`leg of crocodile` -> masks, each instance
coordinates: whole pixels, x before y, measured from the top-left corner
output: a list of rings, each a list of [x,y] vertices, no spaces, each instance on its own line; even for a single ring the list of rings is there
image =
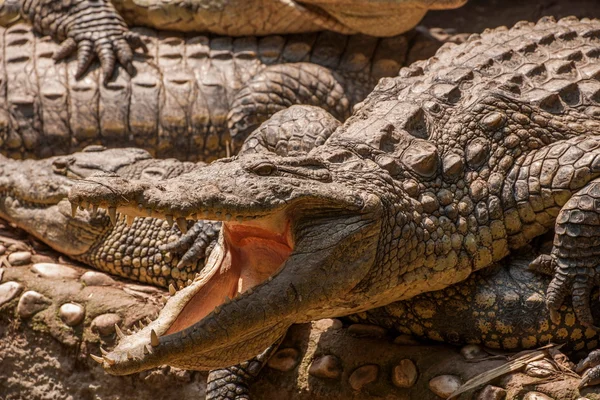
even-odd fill
[[[128,29],[122,17],[118,14],[109,0],[77,0],[68,2],[49,0],[22,1],[22,12],[30,20],[37,31],[44,35],[50,35],[62,42],[60,47],[54,55],[54,59],[63,59],[77,49],[78,67],[75,76],[79,79],[86,71],[96,55],[99,59],[102,67],[104,84],[107,84],[112,75],[117,61],[126,68],[130,74],[134,74],[132,48],[144,47],[139,37]]]
[[[571,291],[573,306],[578,317],[585,326],[593,327],[593,320],[590,309],[589,302],[592,288],[598,284],[600,270],[598,260],[600,253],[600,220],[599,216],[600,194],[600,179],[589,183],[567,201],[559,212],[556,220],[554,246],[550,256],[539,256],[537,264],[549,263],[553,271],[554,277],[549,286],[547,294],[547,304],[553,318],[558,320],[558,312],[567,296]],[[594,162],[591,170],[599,170]],[[592,153],[591,159],[600,158]]]
[[[211,371],[208,376],[207,383],[207,387],[206,400],[250,400],[249,386],[258,376],[270,357],[274,354],[284,337],[283,335],[281,339],[269,347],[259,355],[247,361],[234,366]]]

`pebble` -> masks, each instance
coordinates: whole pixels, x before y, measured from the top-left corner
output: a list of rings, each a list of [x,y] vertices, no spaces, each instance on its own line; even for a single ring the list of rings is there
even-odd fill
[[[33,272],[38,274],[43,277],[51,279],[76,279],[80,275],[75,269],[60,264],[50,263],[36,263],[30,268]]]
[[[8,263],[14,266],[19,266],[29,264],[31,260],[32,255],[31,252],[27,251],[19,251],[12,253],[8,256]]]
[[[418,376],[418,372],[416,367],[413,361],[409,359],[403,359],[393,368],[392,375],[392,381],[395,386],[402,388],[409,388],[413,386],[417,380]]]
[[[337,379],[341,376],[342,370],[341,363],[337,356],[331,355],[324,355],[314,359],[309,368],[308,373],[313,376],[321,378],[332,379]]]
[[[343,325],[341,321],[338,319],[322,319],[314,322],[313,325],[316,329],[323,331],[325,331],[329,329],[335,329],[333,330],[341,329]]]
[[[376,325],[364,324],[353,324],[349,326],[348,331],[349,334],[355,337],[364,337],[377,338],[381,338],[385,336],[387,332],[385,328]]]
[[[281,348],[269,359],[267,364],[270,368],[281,371],[289,371],[296,367],[298,361],[299,351],[293,348]]]
[[[460,351],[461,355],[466,359],[469,360],[481,358],[488,356],[488,354],[480,345],[474,344],[469,344],[464,346],[463,346]]]
[[[529,392],[524,395],[523,400],[553,400],[552,398],[542,393],[538,392]]]
[[[452,375],[441,375],[434,378],[429,381],[429,386],[430,390],[438,396],[443,398],[447,398],[453,393],[460,387],[462,383],[460,379],[456,376]]]
[[[364,386],[377,380],[379,372],[379,366],[374,364],[369,364],[360,367],[354,370],[350,376],[349,379],[350,386],[356,391],[361,391]]]
[[[18,303],[17,308],[17,312],[21,318],[28,318],[32,316],[38,312],[47,308],[51,303],[49,299],[43,295],[37,292],[33,291],[26,291],[21,297]]]
[[[92,331],[97,331],[100,335],[105,336],[115,333],[115,324],[119,324],[123,319],[117,314],[111,313],[107,313],[95,317],[91,324]]]
[[[115,284],[115,280],[108,275],[107,274],[95,271],[88,271],[83,274],[80,278],[82,282],[88,286],[110,286]]]
[[[2,284],[0,284],[0,306],[1,306],[10,301],[20,294],[23,289],[23,285],[17,282],[10,281]]]
[[[495,386],[491,385],[487,385],[478,395],[476,400],[503,400],[507,397],[507,392],[505,389]]]
[[[6,250],[7,250],[5,246],[4,245],[0,245],[0,255],[1,255],[5,254]]]
[[[527,364],[525,368],[525,373],[531,377],[544,378],[553,375],[556,371],[555,367],[549,362],[545,360],[540,360],[538,361],[534,361]]]
[[[75,326],[79,324],[83,321],[85,315],[85,311],[84,307],[78,304],[72,303],[66,303],[61,306],[59,310],[59,314],[64,323],[70,326]]]

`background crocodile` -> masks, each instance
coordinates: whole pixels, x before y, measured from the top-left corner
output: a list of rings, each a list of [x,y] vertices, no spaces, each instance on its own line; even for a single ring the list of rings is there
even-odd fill
[[[321,398],[359,395],[363,398],[391,395],[401,398],[435,398],[428,381],[441,373],[454,374],[464,382],[484,370],[505,363],[503,358],[472,362],[447,347],[419,347],[413,338],[450,343],[478,343],[495,349],[510,350],[537,347],[550,341],[566,343],[569,351],[587,350],[597,347],[598,333],[579,325],[571,307],[561,310],[562,319],[557,325],[553,324],[545,307],[544,292],[550,279],[527,271],[527,265],[540,251],[545,253],[551,244],[545,239],[452,287],[350,316],[343,322],[318,321],[310,333],[306,327],[294,327],[268,365],[269,374],[261,379],[252,391],[260,398],[281,395],[281,390],[289,391],[291,398]],[[77,362],[85,364],[87,352],[98,352],[97,343],[113,346],[116,322],[125,330],[137,330],[161,308],[161,293],[155,289],[116,281],[104,274],[90,272],[57,260],[53,254],[38,243],[32,248],[6,238],[10,231],[0,232],[0,242],[5,244],[0,256],[16,261],[23,252],[34,251],[33,263],[0,269],[0,315],[6,328],[1,334],[11,337],[18,323],[14,317],[37,331],[37,336],[47,333],[84,358]],[[169,177],[186,170],[185,163],[145,158],[145,152],[135,149],[93,151],[39,161],[7,161],[13,168],[3,171],[3,178],[12,180],[13,200],[2,199],[2,217],[24,227],[35,221],[38,238],[93,267],[111,272],[122,271],[126,255],[107,261],[92,256],[96,250],[83,251],[87,256],[78,253],[74,247],[84,239],[114,256],[127,242],[134,252],[168,256],[146,232],[152,217],[136,222],[128,232],[124,220],[119,220],[111,233],[107,216],[80,211],[74,217],[63,196],[66,191],[44,192],[41,187],[69,188],[72,180],[91,174],[97,169],[120,171],[129,176],[155,176],[171,164]],[[147,390],[160,390],[166,382],[188,391],[183,394],[172,388],[163,394],[166,399],[203,391],[201,383],[206,378],[174,370],[170,373],[163,369],[141,376],[145,387],[135,391],[135,396],[148,396]],[[0,390],[2,394],[29,392],[28,379],[16,379],[18,371],[23,371],[23,357],[14,358],[6,350],[1,372],[10,379]],[[575,375],[562,374],[557,366],[553,374],[567,386],[540,387],[535,389],[559,398],[574,399],[580,394],[572,389],[576,384]],[[516,395],[527,385],[530,391],[535,378],[509,377],[500,384]],[[401,374],[394,378],[394,370],[406,365],[409,358],[418,372],[404,384]],[[78,378],[57,382],[63,393],[84,384],[86,377],[79,371]],[[107,378],[93,377],[104,382],[90,390],[97,396],[104,396],[108,386],[118,384]],[[24,183],[33,184],[37,199],[23,197],[19,189]],[[36,379],[35,386],[51,384],[51,376],[60,375],[57,371]],[[164,235],[180,236],[179,232],[156,221]],[[148,281],[134,268],[125,275],[131,279]],[[64,226],[65,220],[70,229],[43,229],[54,224]],[[474,353],[462,351],[467,357],[486,356],[485,352]],[[346,348],[357,346],[365,351],[344,352]],[[75,367],[63,364],[59,369],[69,371]],[[363,371],[376,372],[360,380]],[[292,382],[307,382],[307,386],[296,387]],[[48,351],[54,346],[45,342],[42,347]],[[154,275],[151,267],[146,269],[148,275]],[[582,394],[596,393],[587,388]],[[600,310],[595,299],[594,311]],[[122,244],[114,243],[123,236]],[[60,247],[56,243],[73,244]],[[30,172],[36,172],[33,181]]]
[[[348,36],[330,32],[298,35],[234,38],[157,32],[145,29],[134,29],[148,48],[146,55],[138,54],[132,60],[138,71],[132,78],[122,68],[107,86],[100,84],[99,70],[95,68],[79,81],[76,61],[56,64],[51,57],[59,47],[47,37],[39,38],[27,25],[19,24],[0,31],[0,49],[6,56],[0,67],[0,151],[13,158],[40,157],[70,153],[91,144],[104,144],[112,147],[131,146],[145,148],[159,157],[176,157],[183,160],[212,160],[237,151],[247,135],[272,114],[293,104],[309,104],[325,108],[342,121],[350,115],[352,106],[366,97],[381,77],[396,75],[401,66],[431,56],[442,43],[422,31],[381,39],[362,35]]]
[[[69,198],[74,204],[116,207],[131,216],[151,215],[169,219],[211,219],[224,221],[224,228],[206,266],[192,284],[172,297],[155,322],[139,332],[122,340],[114,351],[105,356],[104,367],[114,374],[130,373],[165,363],[188,368],[216,368],[244,360],[274,342],[292,323],[363,311],[455,284],[553,228],[556,216],[569,198],[600,175],[595,163],[600,138],[592,133],[600,129],[598,109],[599,72],[598,20],[566,18],[557,23],[546,17],[536,24],[520,23],[510,30],[500,29],[473,36],[463,45],[443,47],[434,58],[402,70],[398,79],[383,79],[350,119],[326,141],[305,156],[283,158],[267,154],[247,155],[220,161],[164,182],[131,181],[118,177],[94,177],[78,183]],[[576,313],[589,326],[585,304],[576,303]],[[224,299],[210,304],[199,301],[206,297]]]
[[[73,0],[66,2],[47,0],[22,1],[18,0],[3,0],[0,4],[0,22],[14,20],[19,12],[32,22],[36,31],[62,41],[57,58],[61,58],[77,49],[78,54],[79,74],[83,73],[96,53],[101,62],[105,81],[111,76],[117,60],[133,73],[131,48],[141,47],[138,36],[128,30],[125,20],[116,12],[114,5],[120,10],[130,23],[161,29],[210,32],[219,34],[236,36],[310,32],[326,30],[347,34],[362,33],[377,36],[393,36],[407,31],[415,26],[428,9],[447,9],[461,6],[466,0],[432,0],[340,1],[305,0],[296,2],[292,0],[214,1],[195,0],[187,1],[106,1]]]

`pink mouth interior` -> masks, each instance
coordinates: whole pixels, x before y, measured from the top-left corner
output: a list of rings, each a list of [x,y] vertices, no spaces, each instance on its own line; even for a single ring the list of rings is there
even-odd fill
[[[170,334],[184,329],[203,319],[218,306],[224,303],[227,297],[233,299],[239,294],[263,282],[275,273],[290,255],[293,248],[288,220],[276,219],[267,219],[249,223],[224,223],[224,255],[217,271],[197,292],[183,308],[174,322],[164,334]]]

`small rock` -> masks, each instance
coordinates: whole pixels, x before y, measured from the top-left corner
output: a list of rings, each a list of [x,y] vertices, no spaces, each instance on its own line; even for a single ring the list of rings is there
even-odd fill
[[[175,377],[178,382],[187,383],[191,382],[192,376],[192,375],[191,371],[181,369],[173,367],[172,367],[170,371],[171,374],[175,376]]]
[[[466,359],[469,360],[481,358],[488,356],[488,354],[480,345],[474,344],[469,344],[464,346],[463,346],[460,351],[461,355]]]
[[[28,251],[20,251],[12,253],[8,257],[8,261],[11,265],[16,266],[26,265],[26,264],[30,263],[32,254]]]
[[[342,366],[340,360],[336,356],[332,355],[325,355],[314,359],[309,368],[308,373],[313,376],[321,378],[332,379],[337,379],[341,376],[342,370]]]
[[[369,364],[360,367],[354,370],[349,378],[349,382],[351,387],[356,391],[361,391],[364,386],[377,380],[378,375],[379,371],[379,366],[374,364]]]
[[[529,392],[524,395],[523,400],[553,400],[552,398],[542,393],[538,392]]]
[[[59,310],[59,314],[64,323],[70,326],[75,326],[82,322],[85,314],[85,310],[83,306],[73,303],[66,303],[61,306]]]
[[[505,400],[507,393],[505,389],[495,386],[491,385],[487,385],[478,395],[476,400]]]
[[[78,272],[74,269],[60,264],[50,263],[36,263],[30,268],[33,272],[38,274],[43,277],[51,279],[75,279],[79,276]]]
[[[100,335],[105,336],[112,334],[115,332],[114,326],[122,321],[121,317],[117,314],[112,313],[108,313],[97,316],[92,322],[91,327],[93,331],[97,331]]]
[[[88,271],[83,274],[80,278],[82,282],[88,286],[110,286],[115,284],[115,280],[108,275],[107,274],[95,271]]]
[[[549,362],[545,360],[540,360],[538,361],[534,361],[527,364],[525,368],[525,373],[531,377],[544,378],[553,375],[556,371],[555,367]]]
[[[325,331],[329,329],[334,329],[334,330],[342,328],[343,325],[341,321],[337,319],[322,319],[314,322],[313,325],[316,329],[323,331]]]
[[[376,325],[362,324],[354,324],[349,326],[348,333],[356,337],[364,337],[377,338],[381,338],[385,336],[387,332],[385,328]]]
[[[5,246],[4,245],[0,245],[0,255],[1,255],[5,254],[6,250],[7,250]]]
[[[393,368],[392,377],[392,381],[395,386],[402,388],[409,388],[413,386],[418,378],[418,374],[417,369],[413,361],[409,359],[403,359]]]
[[[10,301],[18,295],[20,294],[23,289],[23,285],[17,282],[10,281],[2,284],[0,284],[0,306],[1,306]]]
[[[270,368],[281,371],[289,371],[296,367],[298,361],[299,351],[293,348],[282,348],[277,351],[269,360],[267,364]]]
[[[444,398],[448,397],[460,387],[462,383],[460,379],[456,376],[452,375],[441,375],[434,378],[429,381],[429,386],[430,390],[438,396]]]
[[[28,318],[32,316],[38,312],[47,308],[51,303],[51,302],[48,298],[37,292],[33,291],[26,291],[21,297],[18,303],[17,308],[18,315],[22,318]]]
[[[399,345],[409,345],[413,346],[414,345],[418,345],[419,343],[413,336],[405,334],[401,334],[394,339],[393,343]]]

